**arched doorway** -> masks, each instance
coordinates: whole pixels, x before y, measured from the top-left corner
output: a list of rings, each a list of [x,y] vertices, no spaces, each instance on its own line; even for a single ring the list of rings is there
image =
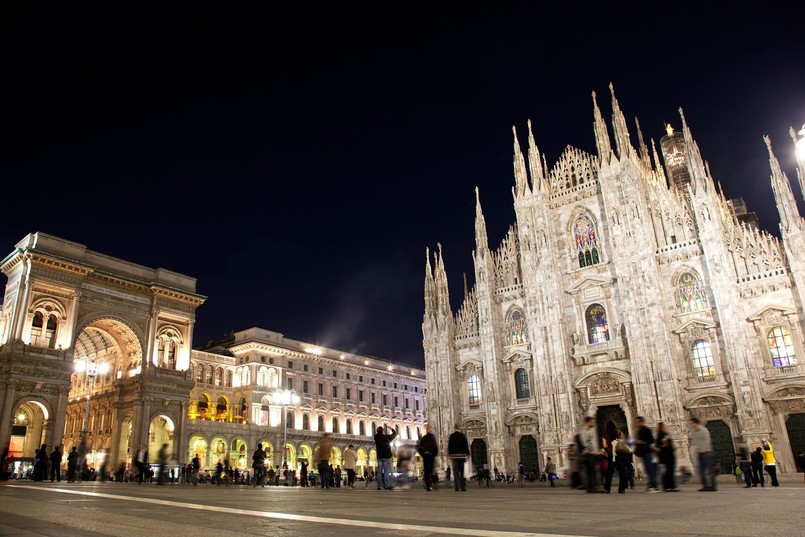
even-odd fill
[[[231,442],[230,457],[230,465],[234,468],[245,469],[251,465],[251,458],[247,456],[247,447],[245,443],[242,439],[236,439]]]
[[[722,420],[712,420],[707,422],[706,426],[710,434],[714,453],[714,464],[718,466],[721,473],[727,473],[731,472],[735,459],[735,455],[733,439],[729,426]]]
[[[629,436],[628,420],[622,408],[618,405],[607,405],[598,407],[596,414],[597,429],[598,437],[602,437],[604,432],[607,421],[613,421],[619,430],[623,432],[625,436]]]
[[[539,476],[539,461],[536,441],[532,435],[523,435],[519,441],[519,449],[520,461],[527,472],[533,472]]]
[[[199,457],[201,468],[208,468],[208,463],[207,459],[208,443],[203,437],[197,435],[197,436],[192,437],[189,443],[188,458],[188,462],[192,462],[192,459],[197,456]]]
[[[367,471],[368,457],[366,452],[362,447],[357,450],[356,475],[363,476],[367,475]]]
[[[213,438],[210,443],[210,455],[209,466],[215,466],[219,462],[224,463],[229,458],[228,443],[224,438],[219,436]]]
[[[488,464],[488,459],[486,443],[483,439],[477,438],[472,441],[470,447],[472,464],[476,470],[484,468],[484,465]]]
[[[11,432],[11,437],[9,445],[9,454],[17,459],[24,458],[34,458],[36,450],[42,445],[45,434],[49,413],[45,405],[37,401],[27,401],[17,406],[14,411]]]
[[[174,423],[168,416],[160,415],[152,419],[149,426],[148,441],[149,463],[159,463],[158,454],[163,444],[167,444],[167,449],[170,457],[174,452],[173,443]]]
[[[805,413],[790,414],[786,422],[786,427],[792,452],[795,462],[797,461],[798,454],[805,451]],[[805,468],[799,468],[800,473],[801,472],[805,471]]]

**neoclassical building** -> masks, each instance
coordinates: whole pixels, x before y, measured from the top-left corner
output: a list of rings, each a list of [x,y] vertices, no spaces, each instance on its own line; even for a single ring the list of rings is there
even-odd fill
[[[207,298],[196,293],[196,279],[163,269],[151,269],[89,250],[85,246],[39,232],[26,236],[0,264],[8,280],[0,320],[0,443],[18,458],[31,458],[40,444],[62,444],[67,450],[80,444],[85,418],[87,422],[87,462],[92,466],[130,464],[139,446],[147,446],[153,457],[164,442],[177,461],[185,463],[198,454],[207,469],[221,460],[244,469],[251,465],[251,453],[259,441],[269,449],[273,465],[283,463],[282,443],[287,433],[286,460],[294,467],[310,456],[323,432],[332,432],[336,440],[332,461],[338,464],[345,446],[355,444],[362,469],[377,465],[372,438],[375,426],[388,424],[400,430],[400,443],[413,444],[425,428],[425,371],[376,358],[320,347],[255,327],[193,349],[192,342],[196,310]],[[281,390],[292,390],[299,395],[299,404],[283,407],[275,398]],[[76,369],[77,363],[96,365],[94,377]]]
[[[681,112],[681,132],[668,131],[661,141],[662,163],[653,140],[649,150],[637,123],[635,145],[613,90],[611,123],[604,120],[593,93],[595,156],[569,146],[551,167],[539,150],[529,124],[526,156],[514,132],[514,206],[516,221],[496,249],[490,249],[480,199],[476,206],[475,286],[465,292],[459,310],[452,312],[441,248],[426,261],[423,332],[429,402],[429,422],[445,439],[457,422],[471,440],[474,462],[512,472],[521,461],[528,467],[544,467],[546,456],[566,466],[568,448],[585,415],[597,416],[599,428],[610,418],[630,433],[634,416],[643,415],[652,426],[661,421],[670,424],[682,464],[690,465],[686,423],[692,415],[707,421],[720,464],[730,464],[739,446],[755,447],[764,436],[772,439],[782,471],[795,472],[794,454],[805,448],[805,370],[799,362],[805,352],[803,333],[805,294],[805,228],[789,182],[766,139],[771,170],[771,183],[780,217],[781,240],[757,228],[756,219],[741,200],[728,200],[714,179]],[[803,187],[805,167],[799,160],[798,178]]]

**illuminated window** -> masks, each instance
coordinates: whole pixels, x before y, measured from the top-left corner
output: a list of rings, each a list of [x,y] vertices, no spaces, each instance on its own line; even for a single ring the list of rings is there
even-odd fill
[[[575,242],[579,265],[580,269],[600,263],[599,245],[595,228],[592,219],[587,214],[582,214],[576,220],[573,226],[573,237]]]
[[[519,399],[527,398],[530,397],[530,393],[529,380],[527,371],[523,368],[516,369],[515,376],[514,374],[515,379],[516,397]]]
[[[525,317],[520,310],[514,310],[511,315],[508,324],[510,339],[512,345],[521,344],[527,342]]]
[[[767,338],[772,358],[773,365],[776,367],[782,367],[796,365],[797,361],[794,349],[792,338],[790,332],[786,327],[778,326],[769,331]]]
[[[332,432],[334,433],[338,433],[340,432],[339,429],[338,419],[337,418],[333,418],[332,421]]]
[[[467,379],[468,395],[468,400],[470,405],[477,405],[481,403],[480,380],[477,375],[472,375]]]
[[[694,374],[696,378],[705,380],[715,378],[716,372],[710,343],[704,340],[698,340],[693,343],[692,350]]]
[[[306,412],[303,416],[302,424],[303,430],[309,430],[310,428],[310,423],[309,416]]]
[[[593,304],[587,308],[585,318],[586,316],[589,344],[595,344],[605,342],[610,340],[608,328],[607,314],[605,308],[599,304]]]
[[[693,312],[703,309],[705,305],[704,295],[702,289],[700,281],[692,274],[686,272],[680,276],[677,288],[680,310],[683,313]]]

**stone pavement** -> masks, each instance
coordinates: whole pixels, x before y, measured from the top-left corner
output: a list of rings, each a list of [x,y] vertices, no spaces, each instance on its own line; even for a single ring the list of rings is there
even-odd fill
[[[538,486],[494,485],[489,489],[472,484],[466,493],[457,493],[448,488],[428,493],[416,486],[406,490],[377,491],[374,487],[330,490],[277,487],[167,486],[104,483],[60,484],[11,481],[0,485],[0,537],[45,535],[63,537],[146,535],[150,537],[264,535],[347,535],[357,537],[376,535],[454,535],[496,537],[559,536],[678,536],[705,535],[801,537],[805,526],[805,484],[787,479],[780,488],[744,489],[728,476],[723,476],[718,493],[697,493],[698,485],[683,485],[678,493],[646,494],[635,489],[623,495],[587,494],[564,487],[550,488]]]

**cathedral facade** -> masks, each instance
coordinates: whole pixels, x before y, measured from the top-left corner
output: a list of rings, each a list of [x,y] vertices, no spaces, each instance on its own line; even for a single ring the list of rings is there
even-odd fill
[[[451,309],[446,269],[440,249],[426,260],[423,336],[429,401],[429,422],[444,440],[457,425],[469,436],[474,463],[513,473],[521,462],[528,468],[543,468],[549,455],[559,467],[568,467],[568,449],[585,416],[597,416],[599,431],[608,419],[632,435],[634,418],[642,415],[653,428],[662,421],[672,430],[681,465],[691,466],[686,423],[695,415],[710,429],[717,460],[726,470],[742,447],[755,448],[763,437],[772,440],[782,472],[796,472],[795,455],[805,448],[805,369],[799,362],[805,352],[802,311],[805,304],[805,227],[790,186],[766,138],[771,169],[771,183],[780,217],[781,240],[757,228],[740,200],[727,200],[703,159],[681,111],[681,132],[671,132],[649,150],[637,124],[637,144],[632,143],[624,115],[612,90],[612,120],[606,123],[593,94],[596,156],[569,146],[551,167],[540,152],[529,125],[526,155],[514,133],[514,205],[516,220],[496,250],[490,248],[477,189],[474,262],[475,282],[456,312]],[[800,186],[805,178],[805,167],[800,159],[798,173]]]

